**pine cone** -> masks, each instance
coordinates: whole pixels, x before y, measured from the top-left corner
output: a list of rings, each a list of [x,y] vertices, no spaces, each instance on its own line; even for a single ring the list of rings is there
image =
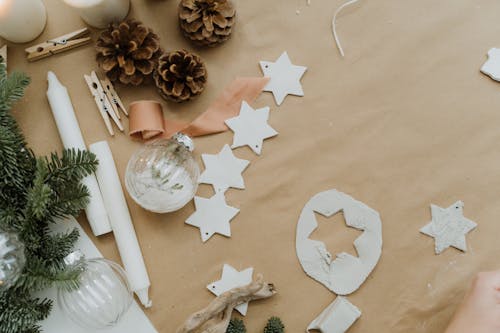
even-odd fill
[[[163,98],[178,102],[186,101],[202,93],[204,89],[207,78],[207,73],[205,65],[203,61],[198,55],[191,53],[186,50],[179,50],[172,52],[163,54],[159,59],[158,68],[155,72],[154,79],[159,91]]]
[[[104,71],[111,81],[119,81],[124,84],[140,85],[144,80],[151,75],[156,67],[158,58],[161,54],[159,41],[159,37],[150,29],[137,20],[130,19],[119,23],[111,23],[107,30],[103,31],[97,41],[96,47],[97,51],[96,59],[99,65]]]
[[[231,0],[181,0],[179,4],[179,20],[181,29],[186,37],[193,41],[195,44],[203,46],[214,46],[229,39],[235,20],[236,12]]]

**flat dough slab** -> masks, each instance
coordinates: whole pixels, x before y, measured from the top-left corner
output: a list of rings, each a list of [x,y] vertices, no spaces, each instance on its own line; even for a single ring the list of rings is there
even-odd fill
[[[376,265],[380,257],[382,249],[382,224],[378,212],[347,195],[336,190],[330,190],[315,194],[302,210],[297,227],[296,242],[297,255],[304,270],[310,277],[316,280],[338,295],[347,295],[357,290],[370,274]],[[335,258],[329,253],[324,243],[309,238],[318,225],[314,213],[316,212],[324,216],[329,217],[341,211],[344,213],[346,225],[364,231],[354,242],[359,258],[344,252],[337,254]]]

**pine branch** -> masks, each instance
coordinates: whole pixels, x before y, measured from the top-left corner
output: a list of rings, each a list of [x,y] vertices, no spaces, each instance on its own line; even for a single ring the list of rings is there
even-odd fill
[[[62,217],[70,215],[77,217],[81,210],[85,208],[89,201],[89,192],[87,188],[82,184],[67,184],[61,184],[59,188],[52,188],[57,193],[57,197],[52,204],[50,210],[50,214],[55,217]]]
[[[39,159],[37,165],[35,176],[33,183],[33,187],[28,191],[27,198],[27,202],[26,207],[28,216],[33,217],[36,219],[43,219],[46,215],[50,206],[52,197],[54,194],[50,186],[45,183],[45,179],[46,179],[49,171],[45,162],[43,159]]]
[[[86,187],[80,183],[85,176],[95,171],[97,163],[95,156],[87,151],[64,150],[61,157],[54,153],[48,158],[36,158],[25,142],[25,138],[10,111],[11,105],[23,96],[26,87],[29,83],[29,78],[23,74],[17,73],[7,77],[4,64],[0,66],[0,228],[15,231],[25,246],[26,264],[22,273],[14,286],[0,294],[0,333],[40,333],[40,327],[37,323],[48,316],[51,308],[51,301],[33,298],[32,293],[54,286],[70,289],[78,287],[79,276],[84,269],[83,262],[69,267],[64,264],[64,257],[70,253],[78,237],[76,230],[66,234],[51,234],[49,224],[59,217],[78,214],[87,204],[89,195]]]
[[[42,300],[38,298],[32,299],[26,294],[15,294],[9,291],[5,294],[2,294],[0,301],[0,332],[5,333],[17,333],[40,332],[40,327],[36,323],[47,318],[48,315],[52,307],[52,301],[45,299]]]
[[[49,261],[51,261],[55,264],[62,263],[65,257],[72,252],[75,244],[79,237],[79,233],[77,229],[73,229],[70,233],[60,233],[53,235],[47,236],[44,241],[45,246],[41,249],[40,254],[41,257],[45,258]]]
[[[0,79],[0,112],[7,112],[11,108],[13,103],[23,97],[25,89],[29,85],[30,81],[29,77],[23,73],[14,72],[9,76],[6,75],[6,69],[3,63],[0,67],[0,77],[3,79]]]
[[[47,181],[48,181],[52,184],[63,182],[77,182],[86,176],[96,171],[97,164],[97,160],[95,155],[91,152],[72,149],[63,150],[62,157],[60,157],[53,152],[50,157],[45,159],[49,173]]]

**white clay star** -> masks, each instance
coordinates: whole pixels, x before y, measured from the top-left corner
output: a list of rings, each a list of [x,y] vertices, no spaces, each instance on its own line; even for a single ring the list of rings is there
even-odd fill
[[[224,263],[222,275],[221,279],[212,283],[207,286],[208,289],[217,296],[219,296],[225,292],[233,288],[245,286],[251,283],[252,280],[253,270],[251,267],[239,272],[231,266]],[[248,307],[248,302],[241,304],[234,308],[244,316],[246,315]]]
[[[261,68],[265,76],[270,78],[270,80],[263,90],[265,91],[272,92],[274,96],[275,100],[278,105],[281,105],[283,101],[288,94],[299,96],[305,96],[300,81],[308,67],[293,65],[286,51],[278,59],[276,62],[260,61]]]
[[[436,254],[439,254],[447,248],[451,246],[465,252],[467,249],[465,235],[476,227],[476,223],[468,219],[463,216],[463,202],[457,201],[456,203],[447,208],[442,208],[431,204],[432,221],[422,228],[420,232],[435,238],[435,250]]]
[[[200,230],[202,241],[205,242],[216,233],[229,237],[231,236],[230,221],[239,213],[239,209],[227,205],[224,194],[223,192],[219,192],[209,199],[195,196],[194,201],[196,210],[185,222],[185,223],[199,228]]]
[[[221,153],[213,155],[209,154],[202,154],[202,158],[205,166],[205,171],[201,174],[199,182],[213,185],[216,192],[225,192],[230,187],[241,189],[245,188],[244,180],[241,174],[250,163],[248,160],[240,159],[235,157],[230,147],[226,144],[220,152]]]
[[[481,69],[481,72],[489,76],[493,79],[497,81],[500,81],[500,49],[496,48],[493,48],[488,51],[488,59]]]
[[[263,140],[270,138],[279,134],[267,123],[269,116],[269,107],[254,110],[249,104],[243,100],[239,116],[225,120],[226,125],[234,132],[233,144],[232,144],[231,148],[235,148],[247,145],[257,154],[260,155],[262,148]]]

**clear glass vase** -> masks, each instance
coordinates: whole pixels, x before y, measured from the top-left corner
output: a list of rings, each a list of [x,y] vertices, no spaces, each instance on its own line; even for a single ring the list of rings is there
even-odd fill
[[[135,202],[147,210],[158,213],[165,213],[175,211],[186,205],[194,196],[198,187],[199,167],[192,154],[192,141],[187,136],[177,135],[171,139],[161,139],[145,145],[133,154],[126,169],[125,184],[128,192]]]
[[[128,310],[133,300],[133,293],[130,287],[125,271],[117,264],[105,259],[100,258],[85,260],[85,270],[81,273],[79,283],[79,288],[74,290],[58,289],[58,302],[64,313],[73,321],[80,326],[87,329],[103,329],[112,327],[118,323]]]

